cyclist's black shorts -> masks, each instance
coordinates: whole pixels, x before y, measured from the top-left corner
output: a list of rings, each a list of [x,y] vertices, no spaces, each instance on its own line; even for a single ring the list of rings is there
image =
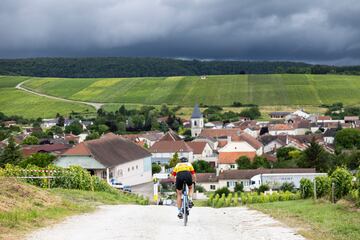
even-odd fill
[[[181,171],[176,174],[176,189],[178,190],[182,190],[183,188],[183,184],[185,181],[187,185],[190,186],[192,185],[192,176],[190,172],[188,171]]]

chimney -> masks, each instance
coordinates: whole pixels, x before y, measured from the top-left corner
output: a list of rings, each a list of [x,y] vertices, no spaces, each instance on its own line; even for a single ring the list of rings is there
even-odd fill
[[[231,136],[227,136],[227,142],[230,143],[231,143]]]

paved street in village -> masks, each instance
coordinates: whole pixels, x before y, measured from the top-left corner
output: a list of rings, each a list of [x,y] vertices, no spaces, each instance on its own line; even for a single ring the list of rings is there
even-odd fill
[[[46,228],[38,230],[27,237],[27,240],[112,240],[126,239],[137,240],[143,239],[156,240],[181,239],[204,240],[236,239],[247,240],[253,239],[260,240],[304,240],[304,238],[296,234],[294,230],[287,227],[268,216],[253,210],[250,210],[244,207],[216,209],[202,207],[191,209],[188,226],[184,227],[183,222],[176,217],[177,211],[175,207],[161,206],[117,205],[119,206],[102,206],[95,212],[78,216],[71,217],[59,224]]]

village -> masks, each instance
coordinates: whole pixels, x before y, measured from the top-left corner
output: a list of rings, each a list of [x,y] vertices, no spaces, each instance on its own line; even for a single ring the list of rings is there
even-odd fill
[[[190,119],[183,122],[183,127],[191,132],[191,141],[170,128],[167,132],[155,131],[149,131],[141,133],[118,135],[110,132],[104,134],[97,139],[87,140],[89,134],[87,130],[94,122],[79,120],[82,130],[80,134],[69,133],[53,134],[53,138],[44,138],[34,142],[29,141],[36,132],[58,127],[59,119],[43,119],[39,127],[22,126],[22,132],[14,136],[15,143],[21,146],[22,155],[26,158],[38,153],[45,153],[54,156],[54,165],[61,167],[80,166],[114,186],[131,191],[131,187],[145,184],[147,196],[152,197],[152,183],[154,179],[163,184],[169,183],[168,176],[175,164],[182,156],[187,158],[198,167],[197,182],[202,191],[213,191],[225,187],[232,191],[239,183],[246,192],[260,186],[254,182],[254,177],[264,174],[272,174],[279,176],[273,182],[271,188],[279,188],[284,182],[291,182],[299,188],[299,180],[294,180],[297,176],[307,177],[312,180],[317,174],[329,170],[318,166],[302,166],[290,161],[286,162],[280,154],[282,149],[287,149],[289,154],[298,155],[314,143],[322,147],[327,154],[334,154],[336,150],[335,141],[336,133],[342,129],[360,128],[360,121],[358,116],[346,116],[340,120],[334,120],[329,116],[311,114],[302,110],[291,112],[273,112],[269,114],[271,121],[257,121],[241,116],[238,121],[224,123],[220,121],[206,121],[197,103],[194,108]],[[16,126],[16,121],[6,121],[2,124],[8,128]],[[63,119],[64,127],[70,126],[74,121],[70,119]],[[4,148],[8,143],[8,138],[0,142],[0,147]],[[201,168],[201,164],[206,166]]]

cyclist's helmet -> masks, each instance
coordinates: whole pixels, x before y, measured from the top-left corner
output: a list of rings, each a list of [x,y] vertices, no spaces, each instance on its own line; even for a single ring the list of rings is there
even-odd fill
[[[186,157],[182,157],[181,159],[180,157],[180,161],[184,163],[189,161],[188,160]]]

